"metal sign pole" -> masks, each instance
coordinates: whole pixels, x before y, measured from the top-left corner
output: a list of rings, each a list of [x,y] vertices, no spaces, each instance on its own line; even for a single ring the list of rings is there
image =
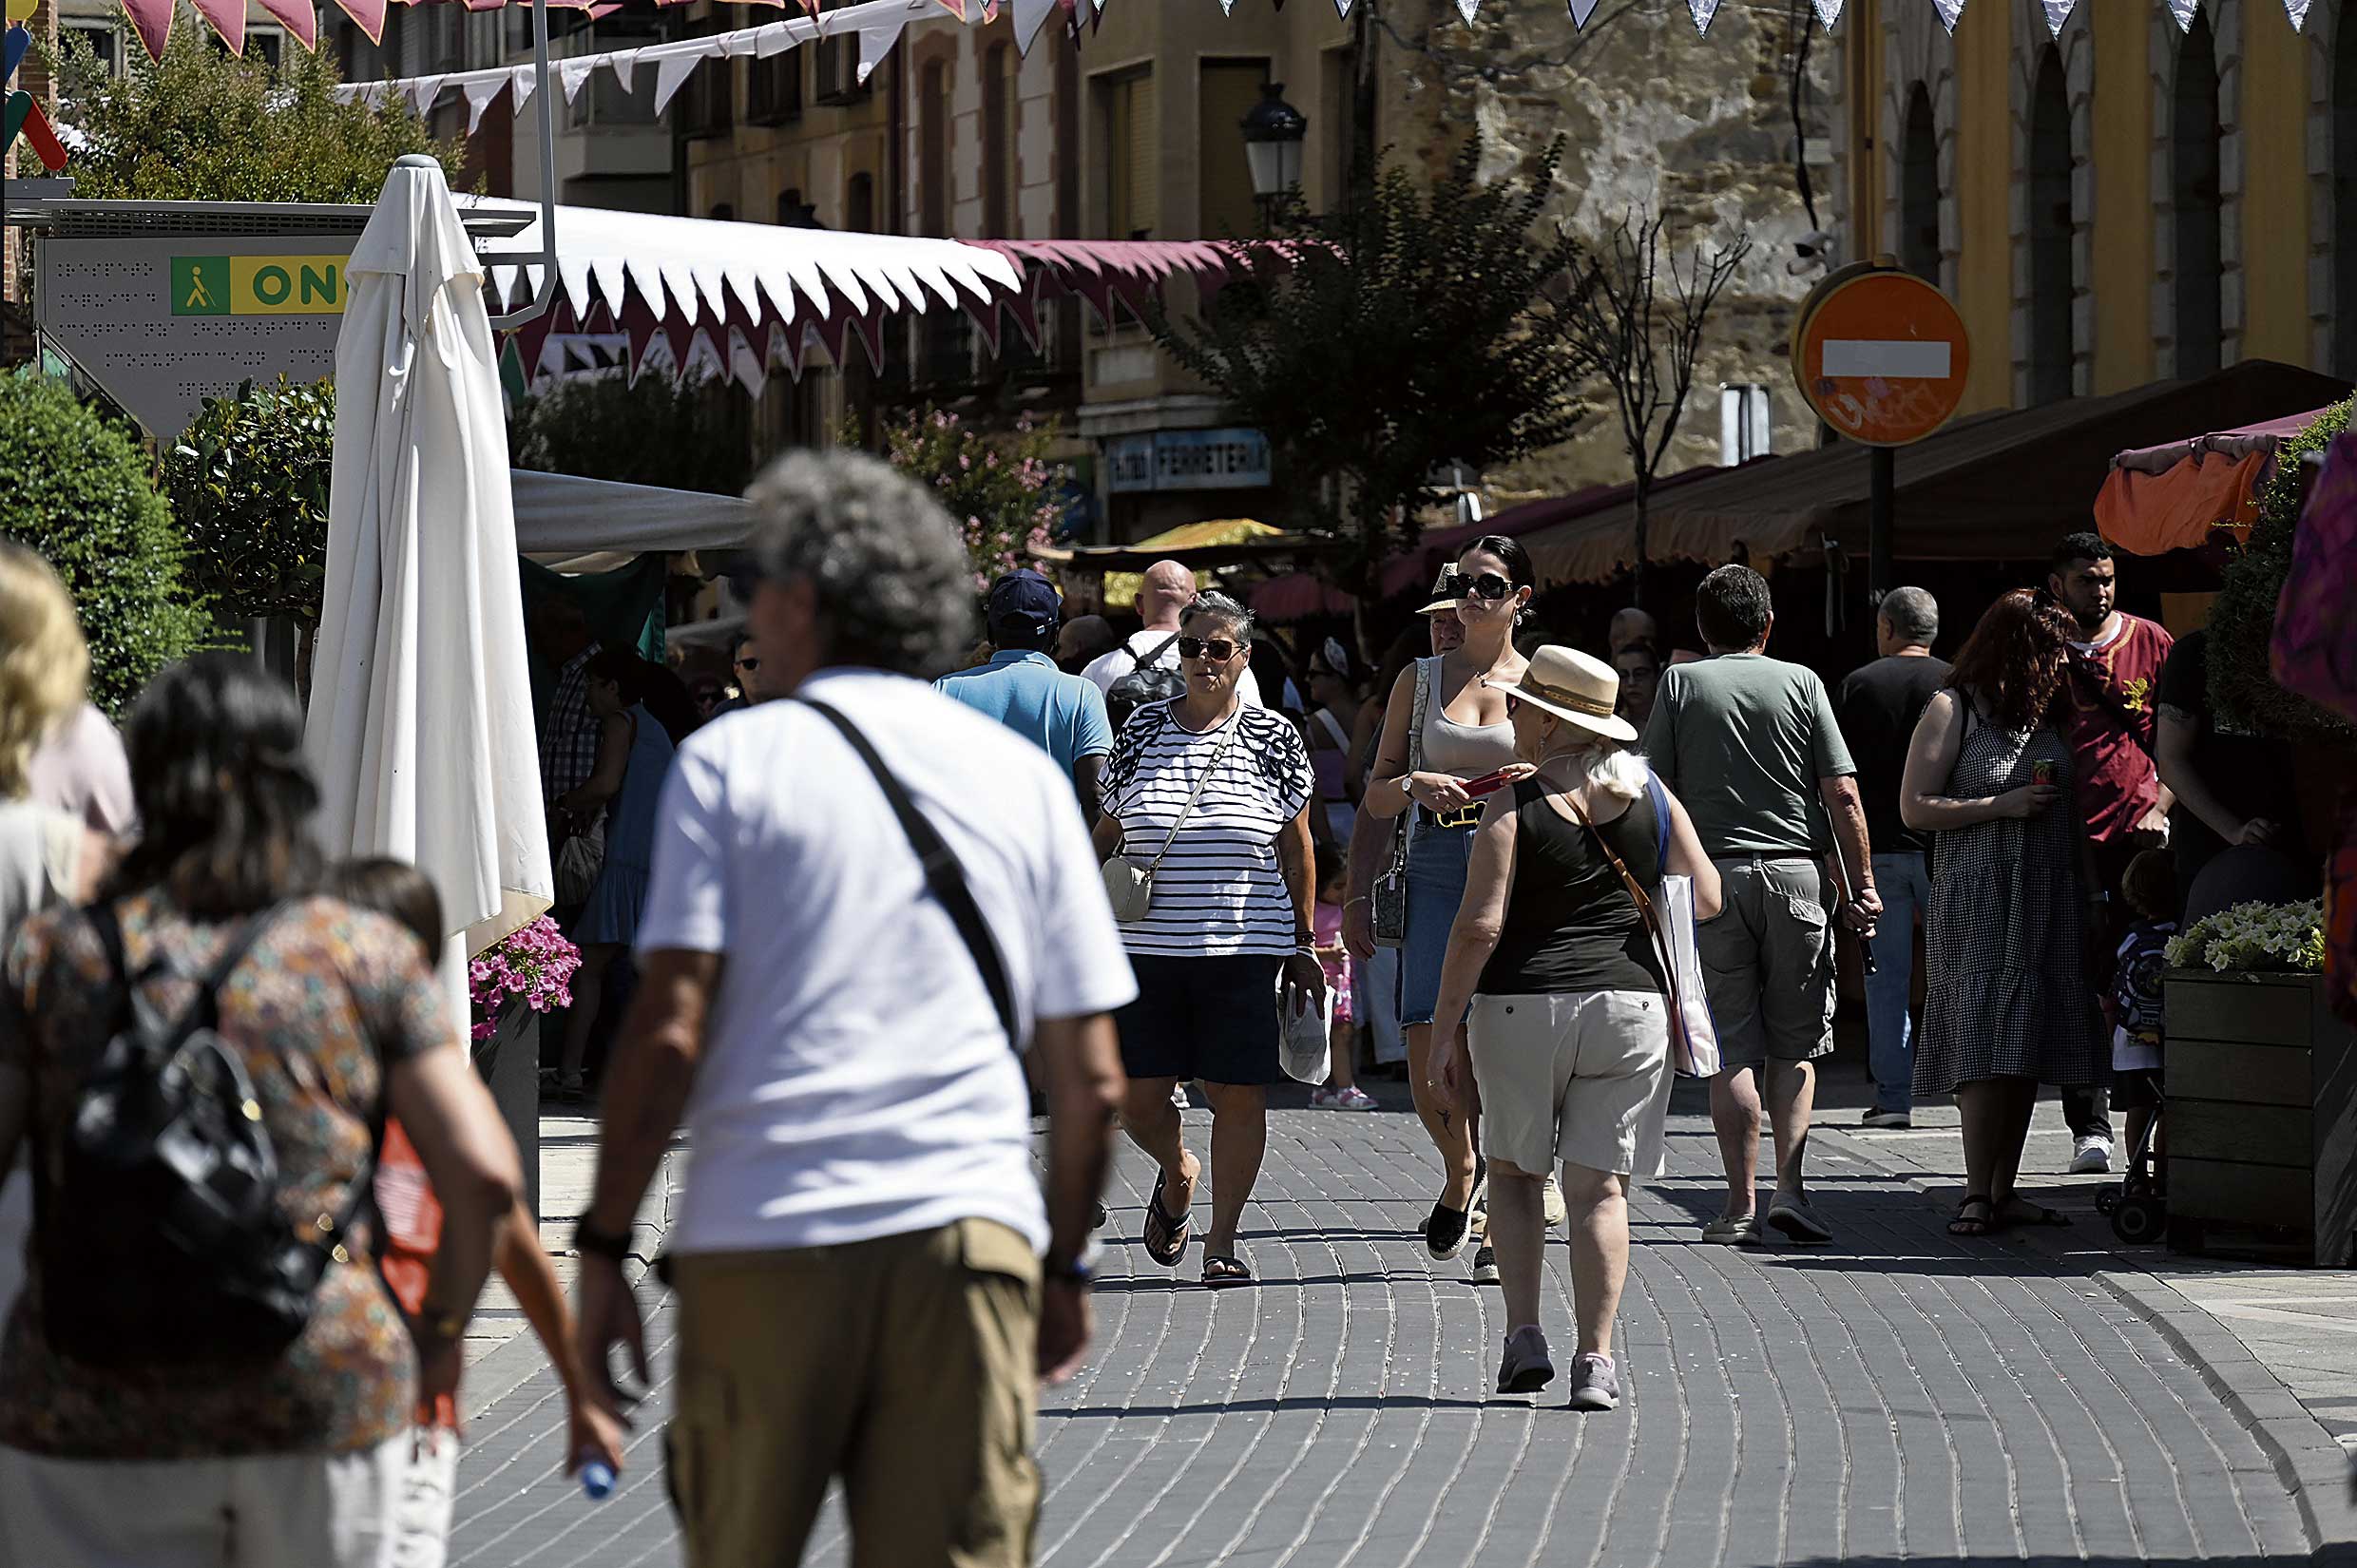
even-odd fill
[[[489,324],[493,330],[507,330],[521,326],[546,313],[552,301],[558,277],[555,187],[554,121],[546,0],[532,0],[533,57],[539,104],[539,155],[541,181],[540,249],[536,254],[479,256],[481,261],[540,267],[542,276],[531,299],[515,311],[490,316]]]
[[[1895,532],[1895,448],[1878,446],[1870,452],[1869,514],[1868,603],[1877,606],[1896,585],[1893,555]]]

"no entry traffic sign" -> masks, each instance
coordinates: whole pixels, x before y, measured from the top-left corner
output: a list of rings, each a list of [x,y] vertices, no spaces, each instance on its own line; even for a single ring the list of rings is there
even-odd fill
[[[1906,446],[1933,433],[1955,412],[1964,393],[1970,357],[1966,330],[1956,309],[1937,288],[1911,274],[1881,264],[1859,263],[1830,276],[1805,301],[1794,330],[1792,359],[1802,394],[1822,419],[1844,439],[1877,447]]]

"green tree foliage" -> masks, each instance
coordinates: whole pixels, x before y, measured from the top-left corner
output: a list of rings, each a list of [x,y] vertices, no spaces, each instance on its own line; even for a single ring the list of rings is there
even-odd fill
[[[395,159],[410,152],[433,154],[455,182],[465,152],[463,139],[436,143],[407,101],[393,97],[378,107],[335,102],[331,92],[341,81],[332,57],[289,47],[281,68],[275,74],[257,57],[241,60],[217,48],[209,27],[188,12],[179,18],[162,61],[152,62],[132,46],[125,74],[111,78],[78,39],[67,42],[58,60],[64,119],[91,143],[68,160],[77,199],[249,201],[326,203],[374,203]]]
[[[719,494],[740,494],[751,478],[752,454],[749,401],[732,394],[729,384],[715,381],[677,382],[662,373],[647,373],[633,382],[619,374],[568,379],[518,405],[510,421],[509,442],[513,466],[539,471]]]
[[[165,501],[151,483],[149,465],[130,437],[77,400],[62,381],[21,373],[0,378],[0,534],[46,556],[57,569],[75,599],[91,653],[91,699],[112,714],[125,707],[160,667],[201,647],[210,621],[183,572],[183,546]]]
[[[163,459],[163,483],[175,518],[189,545],[188,575],[237,621],[284,616],[308,624],[318,620],[324,583],[335,422],[334,382],[297,386],[281,374],[275,385],[243,384],[235,396],[212,398]]]
[[[2291,559],[2302,497],[2301,457],[2323,449],[2350,424],[2357,401],[2346,401],[2325,411],[2307,427],[2277,449],[2274,477],[2261,497],[2259,517],[2241,553],[2229,564],[2209,619],[2208,674],[2213,706],[2222,720],[2238,728],[2289,737],[2345,743],[2351,738],[2350,726],[2336,716],[2277,684],[2271,674],[2270,650],[2276,609]]]
[[[1044,543],[1061,513],[1054,497],[1066,473],[1046,457],[1056,441],[1056,428],[1023,420],[1011,435],[987,436],[947,411],[912,412],[883,428],[883,456],[896,468],[932,488],[935,497],[959,524],[979,584],[1016,567],[1033,543]]]
[[[1568,440],[1586,413],[1576,394],[1585,373],[1573,341],[1575,316],[1565,288],[1587,277],[1576,240],[1540,224],[1562,151],[1560,142],[1521,170],[1493,181],[1481,178],[1482,142],[1475,136],[1461,149],[1445,177],[1428,191],[1395,166],[1358,182],[1358,198],[1342,212],[1313,220],[1297,207],[1274,224],[1296,260],[1256,252],[1252,277],[1222,288],[1201,317],[1177,323],[1158,313],[1151,324],[1161,346],[1270,439],[1278,487],[1295,511],[1290,522],[1338,531],[1347,543],[1333,571],[1344,585],[1364,588],[1377,561],[1414,539],[1418,508],[1437,501],[1428,477],[1452,460],[1486,469]]]

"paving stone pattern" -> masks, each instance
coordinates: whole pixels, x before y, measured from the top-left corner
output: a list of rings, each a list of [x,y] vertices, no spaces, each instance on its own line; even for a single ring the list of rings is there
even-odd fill
[[[1681,1088],[1669,1176],[1635,1200],[1633,1270],[1619,1328],[1624,1407],[1590,1417],[1564,1408],[1562,1386],[1537,1399],[1490,1392],[1504,1324],[1500,1295],[1428,1259],[1414,1230],[1433,1195],[1429,1150],[1411,1116],[1274,1112],[1267,1165],[1242,1240],[1261,1283],[1216,1294],[1196,1285],[1199,1245],[1178,1275],[1153,1266],[1134,1240],[1152,1172],[1123,1146],[1094,1351],[1085,1373],[1044,1402],[1041,1458],[1050,1487],[1038,1539],[1040,1561],[1080,1568],[1239,1563],[1260,1568],[1440,1564],[1709,1565],[1935,1562],[2249,1563],[2309,1558],[2299,1510],[2267,1452],[2156,1330],[2071,1260],[2018,1242],[1955,1242],[1931,1199],[1860,1156],[1827,1161],[1816,1201],[1840,1239],[1826,1249],[1743,1252],[1699,1243],[1698,1218],[1718,1209],[1715,1154],[1699,1099]],[[473,1418],[451,1554],[453,1563],[652,1568],[680,1559],[658,1472],[671,1309],[650,1318],[659,1382],[632,1444],[625,1490],[600,1506],[550,1477],[563,1406],[546,1374],[509,1380]],[[1568,1252],[1551,1245],[1545,1313],[1561,1367],[1571,1350]],[[847,1561],[840,1514],[829,1511],[807,1560]],[[1208,1119],[1188,1118],[1199,1152]]]

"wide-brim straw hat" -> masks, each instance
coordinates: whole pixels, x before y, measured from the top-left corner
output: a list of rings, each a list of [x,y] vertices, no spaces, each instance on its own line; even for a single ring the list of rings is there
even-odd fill
[[[1567,723],[1622,743],[1638,739],[1638,731],[1616,712],[1619,684],[1619,674],[1610,665],[1578,650],[1552,644],[1536,649],[1519,683],[1492,687],[1533,704]]]

